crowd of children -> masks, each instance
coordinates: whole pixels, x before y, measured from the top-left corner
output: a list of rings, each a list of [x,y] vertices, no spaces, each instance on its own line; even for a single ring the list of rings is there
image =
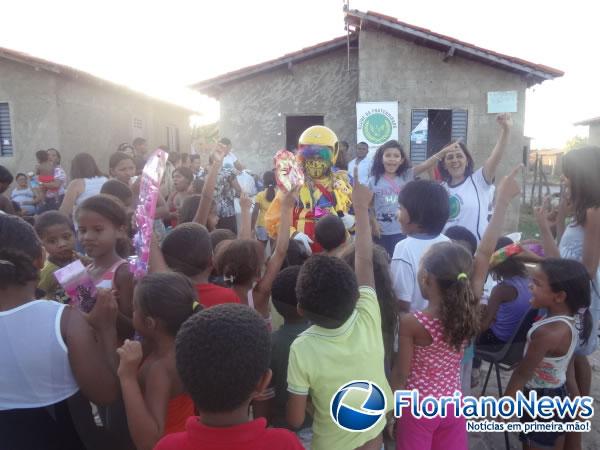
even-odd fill
[[[422,164],[412,166],[401,145],[393,140],[381,146],[370,160],[370,178],[360,171],[360,161],[351,165],[353,228],[335,214],[324,215],[316,223],[314,237],[322,252],[310,256],[292,234],[300,189],[279,190],[273,170],[266,172],[254,201],[240,189],[233,170],[242,168],[227,139],[210,156],[210,166],[202,170],[196,157],[171,158],[172,191],[158,201],[148,274],[136,281],[129,269],[141,161],[147,156],[142,143],[122,148],[111,156],[107,179],[88,154],[78,154],[61,207],[62,176],[49,152],[39,152],[36,179],[46,187],[31,189],[31,176],[19,173],[10,198],[19,205],[24,220],[0,202],[0,392],[0,443],[11,449],[359,449],[468,449],[465,419],[451,414],[433,419],[414,417],[407,408],[399,419],[391,418],[392,390],[412,389],[437,398],[463,390],[470,348],[496,349],[510,341],[521,319],[534,308],[540,318],[529,330],[522,362],[513,373],[505,394],[512,397],[521,391],[561,397],[590,394],[591,372],[587,356],[597,348],[600,313],[600,148],[590,147],[572,151],[563,158],[565,190],[560,210],[572,220],[553,234],[543,209],[536,211],[546,258],[535,257],[501,234],[510,201],[518,195],[517,168],[497,183],[493,213],[488,220],[491,182],[506,145],[511,118],[500,116],[500,140],[483,167],[474,171],[472,158],[462,143],[449,144]],[[331,401],[340,387],[354,380],[367,380],[379,386],[387,400],[388,415],[360,434],[347,431],[332,421]],[[76,307],[54,274],[78,260],[84,267],[97,292],[84,311]],[[581,448],[581,434],[531,433],[520,436],[526,448]],[[276,236],[267,235],[265,216],[277,198],[279,216]],[[496,283],[485,306],[481,301],[488,273]],[[0,166],[0,183],[5,191],[12,182]],[[436,166],[443,182],[418,178],[428,170],[434,179]],[[235,221],[234,196],[239,196],[240,217]],[[523,262],[540,262],[535,269]],[[458,214],[452,201],[461,202]]]

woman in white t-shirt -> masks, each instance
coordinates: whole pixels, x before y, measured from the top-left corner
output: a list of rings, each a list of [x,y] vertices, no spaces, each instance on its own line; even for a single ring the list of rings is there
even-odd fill
[[[446,153],[444,157],[438,164],[438,169],[443,181],[443,185],[448,190],[450,205],[450,215],[446,228],[452,226],[463,226],[473,233],[479,243],[488,224],[488,211],[492,198],[492,185],[496,170],[505,152],[512,121],[509,114],[502,114],[497,117],[497,121],[501,128],[500,136],[491,154],[480,169],[474,171],[474,161],[464,143],[456,142]]]

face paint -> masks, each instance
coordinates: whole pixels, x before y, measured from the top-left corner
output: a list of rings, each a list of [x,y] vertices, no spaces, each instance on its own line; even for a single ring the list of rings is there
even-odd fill
[[[324,177],[327,173],[330,167],[329,163],[321,159],[309,159],[304,161],[304,165],[306,172],[311,178],[316,179]]]

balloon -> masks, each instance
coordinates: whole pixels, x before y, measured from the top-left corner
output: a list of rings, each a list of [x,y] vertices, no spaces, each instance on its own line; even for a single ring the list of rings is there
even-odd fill
[[[146,164],[142,173],[139,197],[135,213],[135,222],[137,227],[137,231],[133,239],[133,243],[135,250],[135,255],[128,258],[130,271],[134,274],[134,279],[139,279],[147,274],[150,252],[150,245],[153,233],[153,224],[155,216],[157,200],[158,200],[160,183],[165,172],[167,157],[167,153],[162,150],[158,149],[151,155]]]

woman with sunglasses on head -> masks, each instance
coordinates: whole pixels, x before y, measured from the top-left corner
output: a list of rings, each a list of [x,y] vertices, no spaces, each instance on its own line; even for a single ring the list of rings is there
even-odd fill
[[[450,205],[450,217],[446,226],[463,226],[473,233],[479,243],[488,224],[488,209],[493,197],[492,187],[497,168],[506,150],[512,121],[510,115],[502,114],[497,117],[497,121],[501,129],[500,135],[494,149],[481,168],[475,170],[473,158],[464,143],[459,141],[451,144],[438,164],[438,169],[449,195]]]

